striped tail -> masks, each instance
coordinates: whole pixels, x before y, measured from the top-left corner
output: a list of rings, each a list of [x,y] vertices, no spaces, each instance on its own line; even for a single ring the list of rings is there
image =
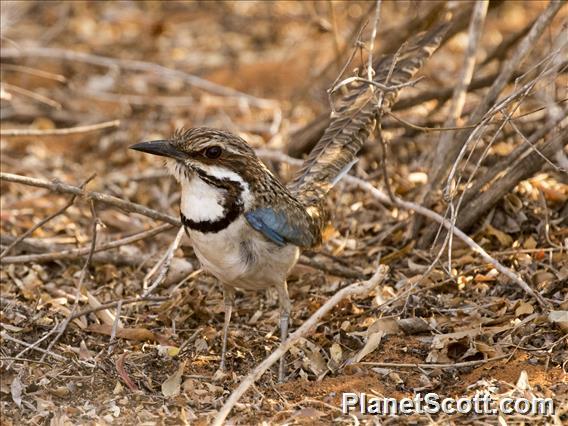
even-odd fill
[[[341,98],[335,112],[331,114],[330,124],[302,166],[288,186],[293,195],[306,206],[318,205],[329,191],[349,170],[357,160],[357,154],[375,127],[377,121],[384,113],[389,111],[396,100],[400,89],[382,92],[376,87],[365,82],[355,81],[348,85],[348,93]],[[375,74],[374,81],[389,86],[396,86],[409,82],[439,46],[449,26],[449,23],[443,23],[428,31],[412,38],[394,55],[384,55],[374,65]],[[383,96],[382,106],[377,104],[377,99]],[[392,64],[396,57],[396,62],[393,69]]]

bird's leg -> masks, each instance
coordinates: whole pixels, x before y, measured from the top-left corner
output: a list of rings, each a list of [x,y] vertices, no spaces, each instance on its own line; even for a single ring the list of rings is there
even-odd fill
[[[291,307],[291,304],[289,296],[286,281],[282,285],[277,288],[279,296],[280,312],[280,320],[281,342],[283,342],[287,339],[288,335],[288,330]],[[279,369],[278,376],[278,380],[280,383],[284,382],[285,376],[285,354],[280,359]]]
[[[235,293],[233,288],[227,286],[223,286],[224,312],[224,318],[223,333],[222,342],[221,357],[220,370],[224,372],[226,365],[226,351],[228,335],[228,331],[231,318],[232,311],[234,303]]]

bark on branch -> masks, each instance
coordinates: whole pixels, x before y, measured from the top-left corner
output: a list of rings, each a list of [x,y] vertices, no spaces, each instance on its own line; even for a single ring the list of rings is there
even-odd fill
[[[85,191],[79,187],[56,181],[49,181],[25,176],[2,172],[0,175],[0,180],[32,186],[45,188],[55,193],[64,194],[71,194],[83,197],[88,200],[93,200],[117,207],[126,212],[137,213],[150,218],[168,223],[175,226],[180,226],[181,222],[173,216],[159,212],[141,205],[106,194],[92,191],[93,192]]]

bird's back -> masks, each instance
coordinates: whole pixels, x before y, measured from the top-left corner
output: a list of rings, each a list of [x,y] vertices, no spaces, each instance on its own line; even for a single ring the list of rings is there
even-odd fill
[[[322,199],[342,176],[347,173],[356,160],[357,154],[375,127],[377,121],[384,113],[389,111],[396,100],[400,89],[383,91],[364,81],[358,80],[349,84],[347,93],[342,97],[331,116],[330,124],[288,187],[293,196],[306,206],[318,206]],[[450,24],[443,23],[425,33],[415,36],[401,47],[397,53],[381,57],[374,65],[375,74],[374,81],[386,86],[398,86],[410,82],[415,75],[440,44]]]

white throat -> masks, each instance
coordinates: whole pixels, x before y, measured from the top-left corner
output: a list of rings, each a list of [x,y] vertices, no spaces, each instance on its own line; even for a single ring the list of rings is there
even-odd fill
[[[210,221],[220,220],[224,215],[224,209],[223,205],[224,195],[224,191],[208,184],[196,175],[189,179],[183,179],[181,182],[181,196],[180,209],[182,214],[187,218],[195,222]]]
[[[225,190],[209,183],[203,179],[194,171],[174,160],[168,160],[166,164],[170,172],[181,185],[181,198],[180,209],[182,214],[188,219],[195,222],[215,221],[223,218],[226,213],[224,201],[227,194]],[[241,196],[245,211],[250,208],[252,201],[249,185],[236,173],[230,170],[220,166],[200,164],[196,166],[206,175],[219,180],[227,180],[239,183],[243,189]]]

